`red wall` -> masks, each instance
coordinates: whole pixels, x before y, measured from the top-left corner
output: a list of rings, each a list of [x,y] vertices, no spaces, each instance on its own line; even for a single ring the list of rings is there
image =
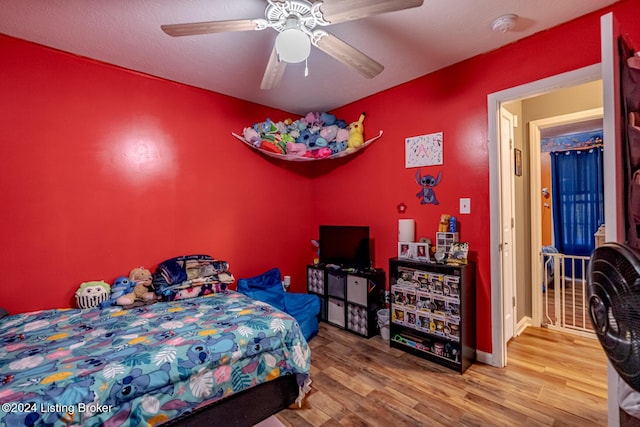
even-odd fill
[[[456,215],[459,220],[460,240],[469,242],[472,260],[477,261],[477,346],[480,351],[491,352],[491,284],[489,250],[490,231],[488,132],[487,96],[495,92],[600,62],[600,17],[607,9],[533,36],[495,51],[479,56],[343,107],[334,112],[340,117],[355,117],[362,111],[366,111],[365,136],[375,135],[381,128],[385,135],[345,167],[333,170],[319,177],[314,184],[316,218],[321,223],[341,223],[370,224],[375,242],[376,266],[388,270],[388,258],[397,256],[397,224],[399,218],[415,218],[417,226],[417,237],[427,236],[434,240],[439,216],[443,213]],[[416,168],[404,169],[404,141],[406,137],[443,131],[444,165],[421,168],[423,174],[428,173],[435,176],[442,171],[442,181],[435,189],[440,205],[420,205],[416,194],[420,189],[415,180]],[[640,0],[620,2],[613,9],[636,46],[640,46]],[[459,215],[459,198],[471,197],[471,215]],[[409,208],[403,215],[397,213],[396,206],[403,201]]]
[[[230,137],[229,133],[263,118],[286,114],[228,97],[156,79],[0,36],[0,188],[3,200],[0,209],[0,254],[5,266],[0,294],[0,304],[13,312],[66,305],[80,282],[96,278],[110,280],[140,264],[150,267],[171,256],[202,251],[230,261],[235,276],[244,278],[276,265],[293,277],[293,291],[304,290],[305,265],[312,259],[309,239],[317,237],[317,224],[365,224],[371,226],[376,266],[388,269],[388,258],[396,255],[398,218],[416,218],[418,236],[433,237],[440,214],[448,213],[459,217],[461,239],[470,243],[472,260],[477,261],[477,349],[491,353],[491,296],[489,246],[489,180],[487,94],[599,62],[600,56],[599,13],[595,13],[338,109],[333,113],[350,121],[366,110],[365,132],[369,137],[384,129],[384,136],[364,151],[348,159],[302,166],[280,163],[259,156]],[[422,168],[423,173],[443,172],[443,180],[435,189],[441,205],[419,205],[414,169],[404,169],[404,141],[405,137],[444,131],[444,166]],[[634,44],[640,47],[640,1],[627,0],[613,8]],[[458,215],[460,197],[471,197],[471,215]],[[402,201],[409,207],[405,215],[397,214],[396,206]]]
[[[153,270],[156,264],[170,257],[201,252],[230,262],[231,270],[237,278],[258,274],[275,266],[293,276],[292,290],[305,290],[305,265],[312,260],[309,241],[312,231],[311,180],[302,169],[267,160],[230,136],[253,122],[284,113],[222,95],[150,77],[0,35],[0,195],[0,257],[4,266],[0,295],[0,306],[14,312],[71,305],[73,295],[81,281],[105,279],[109,282],[141,265]]]

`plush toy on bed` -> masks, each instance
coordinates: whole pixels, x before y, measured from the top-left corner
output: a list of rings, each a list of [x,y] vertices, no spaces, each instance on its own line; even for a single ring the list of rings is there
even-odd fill
[[[135,285],[127,276],[121,276],[116,278],[111,287],[111,292],[108,299],[100,303],[100,308],[105,308],[117,305],[117,299],[126,294],[132,292]]]
[[[152,287],[152,273],[143,267],[138,267],[131,270],[129,277],[129,280],[135,284],[133,291],[118,298],[116,302],[119,305],[126,306],[131,305],[138,300],[146,302],[152,301],[156,299],[156,294],[150,290]]]
[[[83,282],[75,293],[77,306],[82,309],[87,309],[96,307],[109,298],[110,290],[110,285],[104,281],[90,281],[88,282]]]

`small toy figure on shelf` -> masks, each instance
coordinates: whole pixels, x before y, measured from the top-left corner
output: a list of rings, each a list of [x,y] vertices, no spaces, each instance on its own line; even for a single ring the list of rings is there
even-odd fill
[[[453,233],[457,232],[457,220],[455,216],[451,216],[449,219],[449,227],[448,231],[451,233]]]
[[[438,232],[449,232],[450,225],[449,221],[451,216],[448,214],[442,214],[440,218],[440,220],[438,228]]]

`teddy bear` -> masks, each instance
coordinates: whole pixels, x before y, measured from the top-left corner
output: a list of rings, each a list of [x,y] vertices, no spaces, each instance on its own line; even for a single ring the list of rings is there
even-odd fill
[[[137,267],[132,269],[129,275],[129,280],[135,283],[133,291],[120,297],[116,301],[118,305],[124,306],[133,304],[135,301],[139,300],[147,302],[155,300],[156,296],[154,292],[150,291],[152,287],[152,273],[143,267]]]
[[[450,215],[446,214],[442,214],[440,218],[440,220],[438,228],[438,232],[448,232],[449,230],[449,221]]]

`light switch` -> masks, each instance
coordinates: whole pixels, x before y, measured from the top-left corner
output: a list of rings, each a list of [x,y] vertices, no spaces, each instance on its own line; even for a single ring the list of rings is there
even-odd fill
[[[470,198],[460,198],[460,214],[470,214]]]

